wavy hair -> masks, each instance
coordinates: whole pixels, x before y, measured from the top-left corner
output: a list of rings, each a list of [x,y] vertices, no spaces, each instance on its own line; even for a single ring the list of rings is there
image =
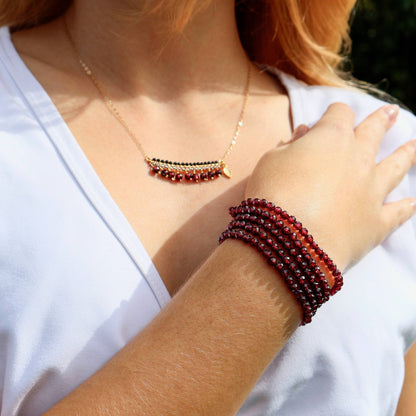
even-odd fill
[[[236,0],[236,18],[242,44],[252,61],[276,67],[311,85],[347,86],[349,77],[343,69],[350,46],[349,29],[350,15],[356,0]],[[58,17],[69,7],[71,0],[0,0],[0,25],[8,25],[14,30],[36,26]],[[181,32],[193,16],[214,0],[159,0],[155,3],[150,1],[152,8],[145,11],[150,13],[167,12],[171,17],[170,27],[172,32]]]

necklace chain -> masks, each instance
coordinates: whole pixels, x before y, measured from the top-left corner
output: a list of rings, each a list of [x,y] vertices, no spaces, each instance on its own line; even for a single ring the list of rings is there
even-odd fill
[[[144,150],[137,136],[131,129],[113,102],[108,96],[99,82],[89,67],[82,58],[77,48],[69,30],[66,20],[64,18],[64,26],[66,34],[73,51],[77,58],[80,65],[99,93],[102,99],[110,112],[125,129],[133,143],[143,155],[146,161],[153,170],[154,173],[159,173],[171,180],[182,180],[186,175],[186,179],[197,182],[201,179],[214,179],[223,174],[230,178],[231,176],[231,171],[224,161],[229,156],[237,141],[244,123],[244,117],[247,105],[250,90],[251,72],[251,66],[249,61],[248,66],[247,77],[244,92],[244,97],[242,106],[232,140],[229,146],[220,161],[197,163],[192,163],[172,162],[149,157]]]

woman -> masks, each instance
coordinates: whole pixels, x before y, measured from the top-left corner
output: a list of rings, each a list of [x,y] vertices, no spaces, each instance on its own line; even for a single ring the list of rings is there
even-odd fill
[[[415,161],[415,116],[347,87],[337,71],[339,47],[346,36],[348,16],[354,2],[336,1],[327,2],[247,2],[235,6],[234,0],[188,1],[99,1],[75,0],[70,4],[58,2],[1,1],[3,28],[1,34],[1,228],[1,415],[117,415],[394,415],[403,382],[403,355],[409,349],[409,367],[414,365],[410,347],[416,337],[416,266],[412,256],[416,247],[414,223],[407,221],[415,212],[415,169],[406,175]],[[348,269],[343,290],[321,308],[311,324],[298,328],[303,312],[277,272],[251,246],[229,239],[217,247],[217,239],[230,220],[227,208],[251,196],[273,201],[300,219],[341,270]],[[184,162],[218,161],[226,150],[225,162],[200,171],[160,160]],[[399,411],[410,415],[415,405],[406,389],[415,379],[407,380]],[[234,20],[236,8],[243,47]],[[251,64],[249,58],[267,66]],[[375,247],[358,265],[352,266]]]

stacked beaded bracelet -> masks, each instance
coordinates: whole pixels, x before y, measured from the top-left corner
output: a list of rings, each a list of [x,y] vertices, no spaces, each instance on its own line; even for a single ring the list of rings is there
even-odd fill
[[[271,266],[275,268],[284,279],[289,289],[302,307],[303,313],[302,325],[309,323],[319,307],[342,288],[343,280],[341,273],[330,258],[318,245],[313,238],[297,219],[265,199],[251,198],[245,200],[237,207],[231,207],[229,211],[233,219],[218,239],[220,244],[227,238],[239,239],[257,249],[266,259]],[[330,276],[329,281],[326,276]]]

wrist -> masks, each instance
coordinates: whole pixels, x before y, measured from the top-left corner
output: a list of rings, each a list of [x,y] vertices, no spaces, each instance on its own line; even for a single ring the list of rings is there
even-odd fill
[[[220,245],[227,239],[237,239],[250,246],[260,253],[271,267],[276,270],[302,308],[303,312],[302,325],[309,323],[319,307],[333,295],[339,291],[343,284],[343,279],[341,273],[331,259],[318,245],[308,231],[295,217],[264,199],[250,198],[245,200],[237,207],[231,207],[229,211],[233,219],[219,238]]]

